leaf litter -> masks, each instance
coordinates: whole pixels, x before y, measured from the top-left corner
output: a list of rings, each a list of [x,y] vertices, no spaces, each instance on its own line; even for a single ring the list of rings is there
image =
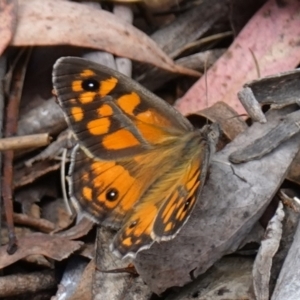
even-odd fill
[[[248,14],[243,15],[236,7],[228,13],[229,7],[237,1],[156,1],[153,9],[138,3],[130,4],[134,18],[133,26],[112,13],[115,2],[93,5],[68,1],[54,1],[21,0],[17,5],[15,1],[2,1],[2,15],[7,17],[0,30],[1,38],[0,49],[5,50],[2,58],[7,62],[12,62],[19,47],[40,46],[33,49],[27,70],[21,102],[18,134],[50,133],[54,139],[50,147],[15,151],[14,174],[14,190],[15,194],[14,217],[16,224],[18,250],[12,255],[7,255],[6,239],[2,239],[0,251],[0,261],[6,280],[0,282],[0,295],[4,297],[10,274],[19,279],[21,285],[37,277],[44,278],[49,284],[40,283],[40,288],[32,283],[31,288],[16,291],[13,295],[17,300],[21,293],[31,295],[45,295],[59,299],[95,299],[107,294],[116,299],[150,299],[152,292],[160,294],[173,286],[183,286],[199,275],[196,286],[187,286],[176,291],[170,289],[163,295],[163,299],[183,299],[191,292],[199,298],[218,293],[236,299],[253,297],[250,272],[253,262],[246,256],[238,259],[232,258],[238,266],[245,265],[243,276],[240,267],[231,268],[231,281],[225,281],[226,288],[221,289],[216,285],[207,285],[218,280],[211,276],[212,268],[225,270],[232,262],[224,260],[219,264],[214,263],[226,254],[234,253],[256,225],[263,213],[272,211],[270,207],[286,175],[294,181],[293,192],[300,183],[297,174],[299,159],[292,162],[299,149],[297,141],[293,138],[256,162],[249,162],[243,165],[224,168],[213,163],[204,194],[190,220],[176,239],[153,247],[139,254],[134,262],[139,278],[127,273],[104,272],[100,271],[127,270],[129,261],[120,261],[110,253],[107,247],[113,235],[102,228],[96,230],[91,221],[83,218],[77,223],[62,206],[59,175],[61,147],[69,148],[67,127],[59,108],[51,96],[51,68],[57,58],[68,55],[83,56],[90,55],[91,51],[99,57],[109,53],[111,62],[117,66],[118,56],[132,59],[134,77],[173,104],[181,95],[175,106],[183,113],[194,113],[192,119],[198,123],[203,123],[203,118],[222,123],[227,133],[224,144],[233,138],[235,139],[217,155],[224,161],[233,152],[248,144],[250,136],[254,141],[264,132],[268,132],[264,126],[256,124],[236,138],[248,126],[243,120],[227,124],[222,115],[229,113],[224,103],[234,109],[233,116],[245,112],[236,95],[248,81],[294,69],[299,64],[299,54],[297,50],[300,31],[297,20],[299,16],[299,1],[292,0],[282,6],[277,0],[256,1],[255,5],[244,3],[244,7],[249,6]],[[52,273],[39,273],[38,265],[43,266],[43,272],[58,270],[55,261],[63,261],[68,267],[58,269],[68,280],[62,280],[58,290]],[[296,107],[283,110],[282,115],[271,112],[268,117],[270,123],[294,111]],[[25,260],[33,271],[31,279],[23,277],[17,272],[21,268],[24,274],[29,272],[28,266],[24,265]],[[74,270],[78,287],[66,284]],[[210,111],[196,112],[220,101],[224,101]],[[195,76],[211,65],[206,74],[195,83]],[[279,77],[273,84],[287,86],[288,82]],[[207,65],[205,50],[210,55],[218,53]],[[48,191],[31,192],[47,183]],[[189,17],[197,12],[202,13],[202,19]],[[238,35],[232,40],[230,35],[221,34],[232,31]],[[208,37],[218,35],[223,38],[215,40]],[[285,270],[279,280],[285,281]],[[167,33],[167,38],[154,38]],[[292,91],[288,88],[286,95],[291,95]],[[96,252],[92,250],[96,239]],[[207,38],[205,44],[198,41]],[[272,82],[267,89],[272,90]],[[86,258],[92,259],[88,264]],[[277,286],[276,295],[280,292]]]

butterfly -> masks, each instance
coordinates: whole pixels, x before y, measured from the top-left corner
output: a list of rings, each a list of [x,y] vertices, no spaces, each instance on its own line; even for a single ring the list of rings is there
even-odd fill
[[[54,90],[67,122],[78,143],[72,151],[69,173],[69,194],[77,209],[83,212],[96,222],[118,230],[110,246],[111,250],[119,257],[134,256],[140,251],[149,248],[153,243],[173,239],[187,221],[201,192],[207,174],[209,163],[219,136],[219,128],[215,125],[207,125],[202,129],[195,129],[189,121],[171,106],[131,79],[114,70],[84,59],[73,57],[64,57],[57,60],[53,69],[53,80]]]

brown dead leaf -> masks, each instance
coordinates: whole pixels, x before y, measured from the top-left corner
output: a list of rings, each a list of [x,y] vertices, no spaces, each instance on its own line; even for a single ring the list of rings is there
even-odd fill
[[[50,161],[38,161],[40,162],[36,162],[31,168],[23,167],[22,169],[18,169],[14,171],[14,188],[18,188],[33,182],[34,181],[44,175],[48,174],[48,173],[59,169],[61,164],[60,162]]]
[[[75,251],[81,247],[83,243],[79,241],[72,241],[56,236],[52,236],[45,234],[35,233],[19,239],[18,242],[18,250],[12,255],[7,254],[7,245],[0,247],[0,269],[10,265],[15,262],[30,255],[43,255],[58,261],[60,261],[66,258]]]
[[[91,220],[85,217],[83,217],[77,224],[69,229],[62,231],[56,233],[58,236],[70,239],[77,239],[82,237],[88,234],[89,231],[93,228],[94,224]]]
[[[177,65],[145,34],[130,24],[122,20],[109,12],[92,7],[83,4],[65,1],[37,0],[20,0],[20,5],[18,12],[18,24],[15,35],[11,43],[14,46],[59,45],[65,44],[70,45],[104,50],[116,55],[148,63],[170,71],[196,76],[200,75],[197,71],[191,70]]]
[[[0,37],[1,35],[0,44],[0,55],[2,54],[11,40],[15,30],[17,22],[17,1],[15,0],[1,0],[0,3],[0,21],[1,19],[0,28]]]
[[[300,33],[299,18],[300,2],[295,0],[286,2],[284,6],[280,6],[278,2],[274,0],[269,0],[253,17],[237,37],[227,51],[215,64],[207,73],[207,86],[203,76],[178,102],[176,106],[182,113],[186,114],[203,109],[206,105],[206,88],[208,93],[209,103],[213,104],[219,101],[223,101],[229,105],[241,114],[245,112],[237,97],[237,93],[241,88],[245,82],[255,79],[259,77],[255,60],[257,60],[260,73],[262,77],[292,69],[298,65],[300,60],[299,43]]]

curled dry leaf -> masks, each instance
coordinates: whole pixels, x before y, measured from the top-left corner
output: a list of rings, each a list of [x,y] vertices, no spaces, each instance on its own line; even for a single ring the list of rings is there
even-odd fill
[[[13,255],[9,255],[6,250],[7,246],[0,247],[0,269],[10,265],[15,262],[30,255],[43,255],[51,258],[55,260],[59,261],[66,258],[75,251],[81,247],[83,243],[79,241],[71,241],[60,237],[47,235],[47,234],[35,233],[18,239],[18,249]]]
[[[14,188],[19,188],[30,183],[34,182],[35,180],[48,173],[59,169],[61,164],[60,162],[50,161],[40,161],[36,163],[32,166],[33,167],[27,168],[15,169],[14,174],[14,182],[13,184]]]
[[[1,19],[0,28],[0,55],[2,54],[11,40],[14,33],[16,27],[17,11],[17,1],[15,0],[0,0],[0,21]]]
[[[33,0],[20,0],[18,15],[18,25],[13,39],[10,45],[17,46],[56,45],[61,45],[66,44],[70,45],[104,50],[116,55],[151,64],[170,71],[196,76],[201,75],[197,72],[177,65],[145,34],[133,26],[110,13],[90,6],[73,2],[44,0],[45,1]]]
[[[83,217],[76,225],[64,231],[58,232],[55,234],[58,235],[58,236],[70,239],[77,239],[82,237],[88,234],[88,233],[92,228],[94,225],[94,223],[89,219],[85,217]]]
[[[298,41],[300,36],[299,16],[300,2],[295,0],[287,2],[281,6],[279,2],[274,0],[269,0],[255,15],[244,28],[227,51],[215,64],[207,73],[207,82],[209,103],[212,104],[220,100],[227,103],[239,113],[244,113],[244,109],[237,98],[237,93],[241,88],[245,82],[258,78],[259,76],[255,60],[256,60],[262,77],[291,69],[299,64],[300,56]],[[185,114],[199,110],[206,106],[206,86],[205,79],[203,76],[180,100],[176,105],[179,110]]]
[[[280,299],[289,300],[293,300],[300,299],[299,279],[300,273],[300,223],[298,223],[297,229],[293,239],[293,241],[283,265],[278,278],[276,284],[271,300],[282,300]]]
[[[269,284],[271,272],[272,262],[273,258],[277,251],[281,240],[282,232],[282,222],[285,215],[282,202],[279,203],[276,213],[270,221],[266,230],[266,234],[265,239],[261,242],[261,246],[257,254],[253,268],[253,285],[255,294],[257,300],[265,300],[269,299]]]

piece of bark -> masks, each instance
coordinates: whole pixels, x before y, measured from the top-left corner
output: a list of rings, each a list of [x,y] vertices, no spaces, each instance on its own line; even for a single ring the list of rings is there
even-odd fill
[[[258,159],[267,154],[277,147],[282,143],[290,138],[296,134],[300,132],[300,109],[298,111],[291,113],[286,116],[276,120],[270,120],[273,128],[267,135],[261,137],[249,144],[238,150],[230,154],[229,160],[234,163],[240,163],[250,161],[248,160]]]
[[[271,272],[270,289],[270,296],[273,293],[279,274],[287,255],[290,248],[293,242],[295,233],[296,232],[300,217],[299,204],[293,202],[290,206],[287,202],[287,199],[282,197],[281,194],[282,188],[279,193],[281,199],[284,204],[284,210],[286,216],[283,221],[283,232],[281,241],[279,249],[273,259],[273,263]],[[294,202],[294,199],[289,200]]]
[[[256,80],[251,81],[244,85],[245,88],[250,88],[252,91],[257,101],[262,105],[270,104],[279,108],[292,104],[300,102],[300,89],[299,85],[300,75],[300,70],[296,69],[291,71],[279,73],[275,75],[271,76],[267,76],[263,78]]]
[[[171,23],[151,35],[151,38],[158,44],[160,48],[172,58],[176,57],[177,53],[181,53],[181,48],[190,42],[196,40],[208,31],[216,22],[225,17],[228,13],[229,8],[228,5],[228,1],[209,0],[205,0],[195,7],[192,8],[178,17]],[[200,14],[202,18],[198,18]]]
[[[224,255],[235,251],[265,210],[282,182],[291,163],[300,146],[300,140],[298,135],[281,145],[274,151],[258,160],[230,167],[227,163],[229,155],[248,142],[256,139],[258,135],[263,135],[271,129],[268,123],[262,125],[257,123],[253,125],[222,150],[214,156],[213,160],[222,161],[226,163],[212,163],[207,181],[190,218],[175,239],[168,242],[155,243],[149,250],[141,251],[137,256],[134,262],[136,269],[151,290],[159,294],[167,288],[173,286],[181,286],[190,281],[190,273],[193,269],[195,277],[204,272],[215,262]],[[278,115],[279,111],[273,111],[269,118],[274,118],[273,114]]]
[[[279,204],[275,214],[269,223],[266,229],[266,235],[264,239],[261,243],[259,250],[256,256],[253,268],[253,286],[255,294],[257,300],[269,300],[269,285],[272,262],[273,258],[277,251],[279,247],[280,242],[282,235],[282,222],[285,215],[282,202],[279,202]]]
[[[50,299],[55,300],[64,300],[62,299],[73,300],[78,299],[76,296],[76,290],[78,290],[80,283],[85,276],[86,278],[86,273],[90,273],[94,268],[93,262],[87,263],[86,259],[81,257],[75,256],[68,260],[68,262],[61,280],[59,284],[59,287],[55,296]],[[85,286],[81,286],[81,292],[85,291],[85,297],[79,298],[83,300],[92,300],[91,293],[91,285],[89,286],[87,281]]]
[[[149,299],[152,293],[147,285],[145,285],[141,277],[135,277],[131,274],[119,271],[115,272],[112,270],[119,269],[126,269],[128,264],[128,260],[118,260],[111,252],[108,246],[112,241],[114,233],[102,227],[100,227],[97,232],[97,242],[96,260],[97,272],[95,272],[93,286],[93,296],[95,300],[106,299],[122,300],[141,299]]]
[[[196,40],[203,35],[217,22],[228,14],[228,1],[209,0],[205,0],[195,7],[193,7],[176,19],[171,23],[155,32],[151,37],[171,58],[174,58],[181,53],[186,44]],[[157,68],[146,68],[143,66],[138,67],[140,75],[137,78],[138,81],[150,90],[158,89],[166,80],[170,80],[175,77],[169,72],[162,71]],[[185,61],[178,60],[177,65],[188,66],[189,64]],[[198,68],[191,67],[196,70],[199,70],[199,66]],[[160,83],[160,78],[162,78],[162,83]],[[202,18],[198,18],[200,14]]]
[[[253,91],[248,87],[244,87],[239,93],[238,91],[238,97],[240,101],[243,105],[246,111],[249,116],[254,122],[256,121],[262,123],[266,123],[266,118],[259,104],[254,95]]]
[[[299,277],[300,265],[300,223],[298,223],[297,231],[294,236],[294,240],[289,251],[282,268],[277,281],[271,300],[296,300],[300,299]]]
[[[206,272],[205,274],[201,275],[192,282],[179,290],[179,292],[172,293],[164,300],[239,300],[243,299],[254,300],[255,298],[251,290],[252,280],[252,273],[253,259],[245,257],[224,257]]]
[[[291,181],[300,185],[300,151],[299,151],[295,158],[287,175],[287,179]]]
[[[0,277],[0,293],[1,297],[15,297],[19,296],[20,297],[25,295],[29,293],[37,293],[43,290],[53,289],[56,287],[57,283],[54,270],[45,270],[38,272],[32,272],[29,274],[20,274],[5,276]]]
[[[17,135],[25,135],[41,133],[48,133],[51,135],[56,135],[66,128],[67,126],[62,110],[56,102],[54,98],[51,98],[22,116],[18,123],[18,128]]]

